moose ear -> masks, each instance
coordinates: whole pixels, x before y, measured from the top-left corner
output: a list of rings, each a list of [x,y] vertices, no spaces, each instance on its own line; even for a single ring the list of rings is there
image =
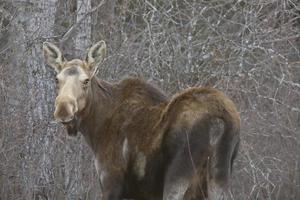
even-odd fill
[[[102,62],[106,55],[106,43],[103,41],[99,41],[91,47],[88,51],[87,57],[86,60],[90,67],[90,71],[94,74],[95,74],[100,63]]]
[[[48,42],[44,42],[43,44],[43,48],[44,56],[46,63],[55,69],[56,71],[57,72],[61,71],[63,61],[63,57],[61,52],[58,47],[53,44]]]

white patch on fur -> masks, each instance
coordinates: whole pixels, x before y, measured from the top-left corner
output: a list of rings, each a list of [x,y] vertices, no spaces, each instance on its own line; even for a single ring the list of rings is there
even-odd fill
[[[98,175],[99,177],[100,169],[99,163],[97,159],[95,159],[94,161],[95,167]]]
[[[102,184],[104,182],[104,178],[105,178],[107,174],[103,169],[100,173],[100,180]]]
[[[146,157],[142,152],[138,152],[135,163],[134,169],[139,179],[142,179],[145,175],[146,162]]]
[[[102,170],[100,164],[97,159],[95,159],[94,162],[97,173],[98,176],[101,182],[103,182],[106,175],[107,174],[105,170],[103,168]]]
[[[129,153],[128,146],[128,140],[126,137],[125,140],[123,142],[122,150],[122,154],[123,158],[126,163],[128,162],[128,156],[129,158],[128,151]]]

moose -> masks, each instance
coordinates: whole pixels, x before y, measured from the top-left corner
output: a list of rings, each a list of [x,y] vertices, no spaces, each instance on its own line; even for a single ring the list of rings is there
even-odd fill
[[[85,60],[75,59],[67,61],[58,47],[49,42],[43,42],[43,50],[46,63],[55,69],[58,88],[58,94],[55,100],[55,107],[54,118],[66,128],[68,135],[75,136],[80,132],[92,150],[95,157],[95,164],[101,185],[102,193],[102,199],[107,200],[127,199],[152,200],[209,199],[209,186],[211,185],[224,191],[228,186],[234,160],[238,152],[239,142],[240,118],[234,103],[219,90],[207,87],[195,87],[184,90],[170,98],[154,85],[144,80],[137,78],[125,78],[117,83],[112,83],[99,79],[96,75],[106,55],[106,45],[105,41],[99,41],[89,49]],[[223,127],[214,145],[210,141],[210,129],[217,120],[223,123]]]

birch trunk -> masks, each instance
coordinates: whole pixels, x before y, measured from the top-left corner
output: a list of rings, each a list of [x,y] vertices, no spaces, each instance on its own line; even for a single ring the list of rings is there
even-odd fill
[[[13,39],[10,44],[10,48],[14,53],[12,58],[2,71],[8,76],[4,76],[10,83],[6,91],[7,98],[6,103],[5,117],[11,116],[5,119],[5,126],[0,128],[5,130],[4,135],[7,139],[6,143],[9,143],[10,138],[20,138],[19,142],[14,141],[11,151],[20,152],[13,157],[14,161],[7,160],[7,162],[14,162],[18,172],[11,176],[20,176],[16,183],[12,183],[9,190],[8,199],[17,199],[19,195],[24,199],[48,198],[52,196],[52,191],[50,187],[45,187],[51,182],[52,172],[52,163],[49,153],[53,148],[52,144],[55,128],[49,120],[51,115],[50,102],[52,102],[54,97],[54,88],[43,62],[42,56],[41,43],[42,38],[50,37],[52,34],[51,30],[54,23],[55,0],[41,2],[32,0],[30,1],[11,1],[17,14],[11,25],[11,32]],[[6,83],[2,83],[4,88]]]

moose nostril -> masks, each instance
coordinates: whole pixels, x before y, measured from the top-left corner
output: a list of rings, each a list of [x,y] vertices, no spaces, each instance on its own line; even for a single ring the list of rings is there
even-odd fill
[[[71,121],[74,117],[74,108],[73,104],[62,102],[57,104],[56,107],[54,114],[55,119],[60,122],[67,122]]]

